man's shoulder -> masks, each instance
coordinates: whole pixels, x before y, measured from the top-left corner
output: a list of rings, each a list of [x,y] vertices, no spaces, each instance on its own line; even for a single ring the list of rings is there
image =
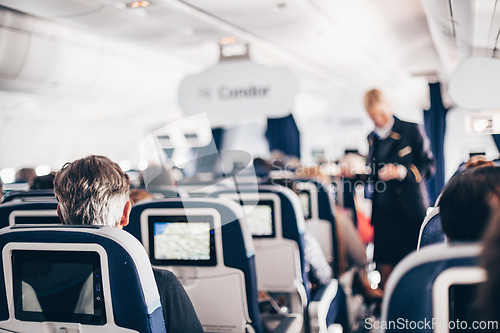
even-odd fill
[[[155,276],[161,277],[165,279],[178,280],[176,275],[175,274],[168,270],[160,268],[153,267],[153,272]]]
[[[172,282],[176,283],[176,282],[180,283],[180,282],[176,275],[170,271],[169,271],[165,269],[161,269],[153,267],[153,273],[158,284],[159,282],[166,283],[172,283]]]

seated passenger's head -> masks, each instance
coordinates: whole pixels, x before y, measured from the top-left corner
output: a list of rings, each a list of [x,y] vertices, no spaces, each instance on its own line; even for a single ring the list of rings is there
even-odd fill
[[[127,225],[131,207],[129,199],[129,192],[130,182],[128,177],[117,164],[102,156],[89,156],[66,164],[57,174],[54,181],[54,193],[59,203],[58,208],[58,213],[63,223],[77,225],[104,225],[118,227]]]
[[[31,168],[23,168],[19,170],[18,170],[15,175],[15,183],[28,183],[33,180],[36,176],[36,174],[35,169]]]
[[[147,200],[151,200],[153,199],[153,195],[152,195],[148,192],[146,190],[140,189],[131,189],[130,191],[130,195],[129,197],[132,202],[137,203],[141,201]]]
[[[53,184],[55,176],[55,174],[51,173],[50,174],[42,176],[38,176],[34,178],[31,182],[30,187],[30,189],[53,189]]]
[[[500,202],[500,168],[496,167],[482,167],[467,171],[452,178],[444,189],[439,204],[443,231],[447,236],[450,241],[478,241],[482,235],[494,208],[498,207]]]
[[[472,169],[477,167],[496,166],[496,165],[493,161],[489,160],[486,156],[482,155],[474,155],[465,163],[464,168],[467,169]]]
[[[364,106],[366,111],[376,127],[381,128],[385,127],[389,122],[392,117],[392,110],[390,104],[385,97],[381,91],[377,89],[373,89],[365,93],[363,100]]]

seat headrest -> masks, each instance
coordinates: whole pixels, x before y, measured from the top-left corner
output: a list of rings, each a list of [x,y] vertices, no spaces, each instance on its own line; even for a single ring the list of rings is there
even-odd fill
[[[18,199],[30,199],[44,201],[51,198],[55,198],[54,191],[51,189],[44,189],[40,190],[17,191],[11,191],[6,193],[2,198],[2,203],[6,203]]]
[[[57,216],[55,212],[57,208],[58,202],[54,200],[49,202],[21,202],[13,201],[5,203],[0,205],[0,228],[2,228],[11,225],[11,214],[14,212],[29,212],[24,214],[17,214],[25,216],[45,216],[49,215],[53,216]],[[50,213],[46,213],[36,214],[35,211],[53,211]]]
[[[0,249],[2,253],[2,274],[0,274],[0,321],[9,320],[9,314],[7,298],[9,294],[5,288],[5,280],[10,278],[5,276],[3,261],[8,257],[7,249],[13,248],[20,249],[28,248],[37,251],[41,250],[88,251],[98,252],[102,266],[102,283],[105,298],[106,294],[105,288],[109,288],[110,302],[105,302],[107,323],[140,332],[154,332],[153,327],[158,327],[159,313],[163,324],[163,317],[158,292],[149,259],[142,246],[135,238],[126,232],[112,227],[36,225],[17,225],[0,229]],[[106,282],[105,270],[109,274]]]
[[[404,318],[410,321],[419,321],[433,318],[433,286],[439,276],[448,269],[457,268],[474,268],[478,267],[478,257],[481,251],[481,245],[471,243],[465,244],[461,244],[447,244],[431,245],[424,248],[418,252],[414,252],[406,257],[397,265],[390,278],[387,284],[384,299],[382,317],[382,321],[395,320],[398,318]]]

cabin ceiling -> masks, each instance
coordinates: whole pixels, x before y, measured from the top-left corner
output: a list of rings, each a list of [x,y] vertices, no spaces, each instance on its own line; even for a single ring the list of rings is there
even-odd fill
[[[236,36],[241,42],[247,42],[245,37],[251,36],[253,60],[266,64],[290,67],[303,82],[302,89],[321,98],[323,92],[313,91],[316,87],[308,82],[320,79],[327,83],[328,98],[346,90],[359,94],[372,87],[380,87],[388,93],[397,105],[405,107],[421,102],[426,96],[425,79],[412,77],[416,73],[440,71],[441,67],[428,29],[425,15],[419,0],[402,1],[398,0],[368,0],[346,1],[316,0],[286,0],[282,1],[254,0],[231,1],[225,0],[151,0],[148,7],[132,8],[125,2],[117,0],[0,0],[0,5],[41,17],[72,23],[137,44],[161,49],[172,54],[180,54],[190,61],[208,65],[217,62],[217,55],[196,52],[196,46],[205,43],[218,43],[223,36]]]
[[[0,117],[8,119],[12,133],[22,131],[26,125],[25,119],[33,120],[33,126],[43,126],[46,132],[57,131],[60,126],[56,120],[62,117],[69,132],[78,132],[83,121],[86,127],[91,126],[91,113],[105,115],[107,126],[101,126],[102,131],[108,129],[126,145],[137,144],[137,138],[131,139],[121,129],[123,117],[133,117],[135,127],[141,134],[183,115],[177,105],[175,88],[183,77],[199,72],[216,64],[219,60],[219,41],[224,37],[235,36],[239,43],[249,43],[251,59],[261,64],[287,68],[295,75],[299,84],[299,90],[293,112],[300,128],[316,117],[364,115],[361,103],[362,92],[376,86],[387,93],[393,102],[397,114],[411,120],[421,120],[421,111],[428,100],[427,73],[437,73],[445,82],[447,78],[447,60],[436,46],[436,35],[430,22],[433,18],[425,14],[426,0],[353,0],[349,1],[315,0],[151,0],[148,7],[132,8],[128,2],[113,0],[0,0],[0,6],[52,22],[43,31],[45,41],[53,36],[70,41],[73,37],[92,45],[107,45],[111,50],[105,54],[130,59],[153,59],[161,68],[151,82],[165,83],[166,85],[151,84],[146,106],[141,107],[141,101],[130,102],[124,100],[118,103],[112,87],[106,90],[104,78],[94,91],[99,90],[102,96],[113,96],[111,101],[91,100],[85,96],[61,98],[57,93],[30,94],[13,91],[0,92]],[[0,30],[18,31],[24,29],[27,36],[37,31],[37,20],[27,20],[25,26],[9,19],[17,15],[0,16]],[[0,153],[0,157],[10,158],[13,154],[30,156],[30,145],[26,143],[21,149],[15,145]],[[122,152],[109,156],[116,160],[124,159],[131,150],[124,147]],[[72,58],[58,59],[70,69]],[[96,146],[105,141],[104,136],[92,140]],[[231,118],[214,125],[231,125]],[[149,65],[148,75],[154,76],[153,65]],[[55,33],[58,24],[67,28]],[[43,157],[58,162],[64,158]],[[0,40],[0,61],[4,50]],[[135,74],[139,75],[141,66],[136,66]],[[122,74],[119,79],[125,81],[128,77]],[[70,112],[72,103],[79,105]],[[74,155],[83,155],[74,148]],[[0,137],[0,145],[7,140]],[[37,69],[35,61],[32,70]],[[81,116],[89,109],[87,116]]]
[[[500,31],[500,5],[497,0],[472,0],[468,1],[458,0],[422,0],[422,4],[427,17],[431,34],[442,64],[445,76],[449,78],[458,64],[466,58],[472,56],[499,57],[500,55],[498,51]]]

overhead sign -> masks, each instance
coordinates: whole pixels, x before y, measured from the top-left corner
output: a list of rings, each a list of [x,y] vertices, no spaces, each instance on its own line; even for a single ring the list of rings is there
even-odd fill
[[[261,115],[274,118],[283,117],[290,113],[297,90],[296,82],[292,74],[283,69],[268,67],[256,64],[248,60],[226,60],[216,66],[196,75],[186,77],[180,84],[178,95],[180,106],[184,112],[188,116],[206,112],[209,117],[231,117],[249,115]]]

